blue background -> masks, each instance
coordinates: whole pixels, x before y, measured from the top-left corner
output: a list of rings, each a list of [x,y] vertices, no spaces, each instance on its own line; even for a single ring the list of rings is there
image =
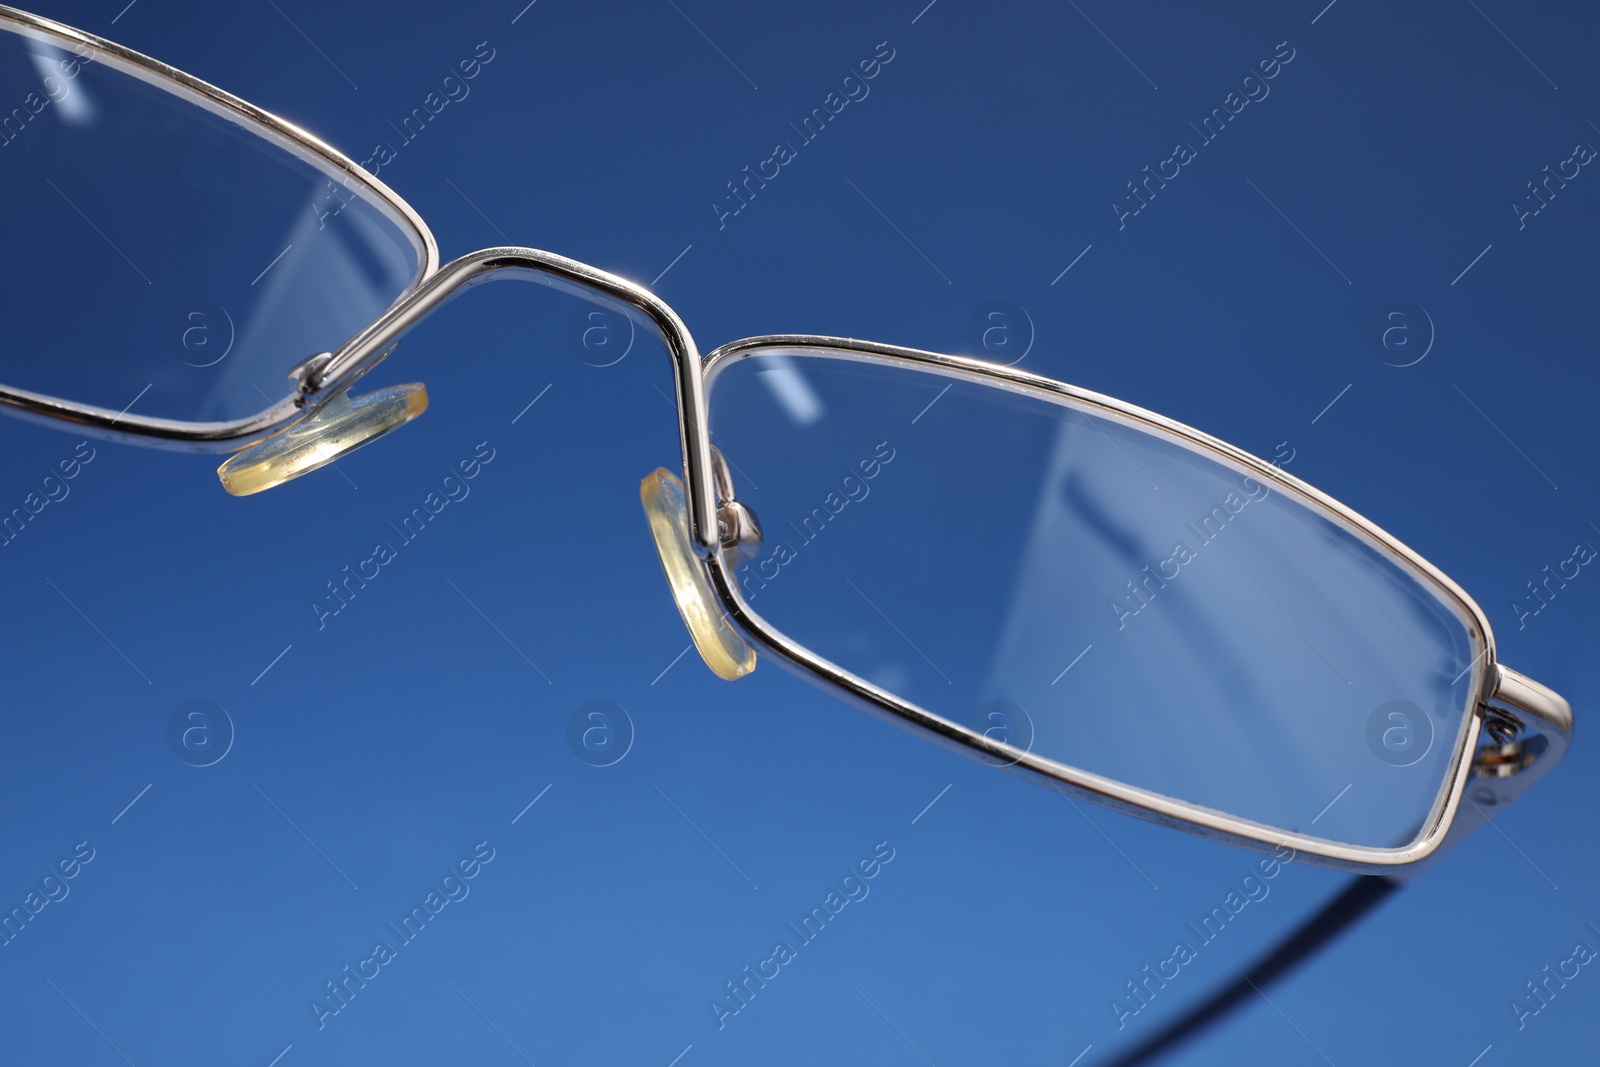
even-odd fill
[[[208,460],[97,443],[94,460],[0,557],[8,636],[0,900],[10,909],[80,840],[96,856],[0,956],[7,1062],[296,1063],[994,1063],[1090,1063],[1153,1030],[1339,889],[1341,877],[1293,865],[1122,1032],[1107,1004],[1253,868],[1249,854],[1083,807],[887,728],[768,665],[733,686],[689,657],[637,504],[638,478],[677,457],[666,363],[643,346],[610,368],[587,365],[516,286],[495,286],[453,304],[414,332],[379,377],[427,380],[434,406],[418,424],[296,484],[244,501],[222,495]],[[1599,581],[1586,569],[1520,630],[1512,602],[1582,539],[1598,545],[1592,259],[1600,197],[1587,168],[1521,229],[1511,202],[1596,130],[1595,14],[1576,5],[1233,4],[1220,11],[1145,5],[810,4],[770,10],[732,3],[202,3],[39,2],[39,12],[124,42],[305,125],[359,160],[484,40],[496,58],[382,175],[428,219],[448,256],[507,241],[549,249],[651,283],[708,348],[750,334],[801,330],[970,353],[972,312],[995,298],[1024,307],[1038,336],[1022,366],[1158,410],[1270,458],[1377,521],[1459,581],[1488,611],[1504,661],[1592,709]],[[1583,941],[1600,948],[1600,867],[1592,844],[1596,761],[1583,739],[1551,777],[1313,964],[1173,1062],[1574,1062],[1594,1048],[1600,980],[1585,969],[1520,1030],[1507,1002]],[[485,440],[496,458],[397,562],[320,632],[307,603]],[[306,1004],[482,840],[496,855],[420,937],[320,1030]],[[895,859],[722,1030],[707,1004],[884,840]],[[870,88],[721,230],[712,203],[885,40],[895,51]],[[1286,40],[1295,58],[1194,162],[1121,228],[1109,204]],[[0,506],[19,504],[78,439],[7,420]],[[238,735],[222,762],[194,769],[168,749],[166,721],[191,699],[225,706]],[[1367,344],[1368,316],[1397,298],[1426,308],[1437,338],[1420,364],[1391,367]],[[567,744],[568,717],[591,699],[627,709],[634,743],[614,766],[590,767]]]

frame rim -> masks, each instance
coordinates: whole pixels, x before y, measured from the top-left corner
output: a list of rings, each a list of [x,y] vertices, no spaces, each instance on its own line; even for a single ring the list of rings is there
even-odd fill
[[[1066,398],[1178,438],[1242,466],[1255,476],[1377,543],[1423,577],[1452,602],[1481,634],[1482,648],[1470,668],[1475,672],[1474,697],[1439,791],[1417,836],[1406,845],[1389,847],[1353,845],[1277,828],[1078,769],[1002,744],[905,701],[817,655],[791,639],[746,604],[728,561],[719,552],[708,559],[713,585],[726,612],[741,630],[786,666],[893,724],[927,735],[969,757],[988,756],[1008,764],[1005,769],[1137,817],[1259,851],[1285,846],[1323,866],[1355,873],[1386,873],[1414,866],[1434,854],[1446,840],[1463,799],[1483,725],[1483,709],[1498,689],[1499,670],[1493,632],[1481,607],[1454,581],[1407,545],[1343,503],[1248,452],[1193,427],[1119,399],[1011,367],[975,359],[855,339],[805,334],[776,334],[745,338],[722,345],[704,356],[702,374],[708,401],[718,373],[729,365],[764,351],[880,364],[959,379],[1021,393]]]
[[[440,269],[440,252],[432,231],[415,209],[390,187],[339,150],[303,128],[166,63],[102,37],[43,16],[0,4],[0,27],[16,26],[104,53],[150,77],[159,87],[240,120],[242,124],[290,142],[360,187],[380,205],[390,208],[421,242],[417,273],[389,305],[390,309],[408,299]],[[70,421],[105,439],[136,441],[180,451],[229,452],[275,435],[314,409],[323,398],[292,391],[254,415],[222,422],[198,422],[116,413],[94,405],[80,404],[0,384],[0,405],[31,420]]]

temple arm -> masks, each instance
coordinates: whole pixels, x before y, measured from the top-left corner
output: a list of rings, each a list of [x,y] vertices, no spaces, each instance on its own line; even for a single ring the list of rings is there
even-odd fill
[[[1572,740],[1573,721],[1570,705],[1558,694],[1510,669],[1499,665],[1495,694],[1482,708],[1485,736],[1475,755],[1473,772],[1456,817],[1434,857],[1453,848],[1524,791],[1563,757]],[[1221,990],[1103,1067],[1139,1067],[1156,1062],[1160,1056],[1226,1018],[1237,1007],[1306,961],[1352,926],[1420,871],[1415,869],[1393,875],[1355,878],[1341,893]]]
[[[1264,989],[1311,957],[1400,887],[1400,883],[1384,876],[1354,878],[1333,900],[1221,990],[1117,1058],[1106,1062],[1102,1067],[1135,1067],[1156,1062],[1161,1055],[1224,1019],[1244,1001],[1256,997]]]

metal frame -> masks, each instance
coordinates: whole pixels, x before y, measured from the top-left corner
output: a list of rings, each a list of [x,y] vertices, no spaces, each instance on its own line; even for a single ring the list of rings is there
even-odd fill
[[[714,555],[720,542],[701,359],[692,336],[674,310],[647,288],[576,260],[531,248],[499,247],[472,252],[446,265],[343,346],[307,377],[307,388],[317,395],[332,395],[345,388],[391,349],[409,329],[439,306],[463,292],[485,282],[507,279],[532,280],[591,299],[598,293],[636,309],[660,332],[672,363],[679,416],[680,451],[689,509],[691,544],[702,559]]]
[[[0,386],[0,408],[33,421],[70,422],[97,437],[186,451],[229,452],[268,439],[307,417],[381,361],[410,327],[452,296],[483,281],[515,275],[606,294],[643,312],[662,333],[673,361],[680,416],[680,440],[693,546],[703,558],[714,552],[718,542],[711,463],[698,351],[685,325],[668,305],[642,286],[572,259],[530,248],[490,248],[466,255],[441,268],[436,240],[419,214],[389,187],[344,154],[303,129],[176,68],[111,41],[36,15],[0,5],[0,27],[10,26],[69,45],[86,45],[119,69],[150,84],[171,91],[223,117],[250,125],[273,142],[363,190],[416,234],[422,253],[417,277],[380,318],[334,352],[312,357],[294,370],[289,394],[257,415],[231,422],[191,423],[133,415]]]
[[[1455,582],[1406,545],[1352,509],[1264,460],[1185,424],[1116,399],[1007,366],[873,342],[811,335],[776,335],[738,340],[707,355],[704,370],[707,391],[713,388],[718,373],[737,361],[759,354],[830,358],[896,367],[984,385],[1047,400],[1066,399],[1096,408],[1105,418],[1144,429],[1206,451],[1330,517],[1400,563],[1445,596],[1468,619],[1474,642],[1481,647],[1473,662],[1475,696],[1443,784],[1417,839],[1397,849],[1353,846],[1274,828],[1092,774],[994,740],[965,726],[948,721],[877,687],[793,642],[746,603],[730,563],[719,554],[709,561],[713,584],[730,617],[755,641],[803,672],[847,693],[855,702],[894,722],[927,732],[971,755],[984,756],[1069,788],[1085,799],[1148,819],[1193,830],[1243,846],[1265,850],[1284,844],[1330,867],[1361,873],[1379,873],[1416,864],[1434,854],[1449,836],[1469,780],[1487,712],[1496,703],[1524,714],[1564,751],[1571,729],[1571,709],[1552,693],[1496,663],[1493,633],[1482,609]],[[1557,760],[1539,756],[1540,773]],[[1510,801],[1512,795],[1496,796],[1494,803]]]
[[[396,302],[402,301],[439,268],[439,251],[433,235],[418,213],[388,186],[351,159],[302,128],[169,65],[101,37],[37,15],[0,5],[0,28],[10,28],[33,38],[46,37],[63,46],[85,46],[95,53],[94,59],[160,89],[173,93],[219,117],[244,125],[365,197],[415,236],[419,253],[418,273]],[[33,392],[0,386],[0,408],[32,420],[71,421],[97,437],[136,442],[179,451],[224,452],[238,449],[277,434],[316,408],[325,398],[305,389],[303,379],[285,397],[254,416],[226,422],[191,423],[118,412],[95,406],[64,402]]]
[[[0,24],[67,45],[85,45],[119,69],[243,125],[366,194],[415,232],[422,253],[417,278],[384,314],[337,350],[308,359],[291,374],[289,395],[252,418],[220,423],[188,423],[129,415],[0,386],[0,409],[38,421],[68,421],[94,435],[154,446],[203,451],[231,451],[272,436],[310,415],[381,361],[409,329],[439,305],[482,282],[510,277],[536,281],[584,296],[603,294],[641,312],[662,335],[673,363],[691,546],[707,567],[717,595],[736,624],[783,663],[875,713],[970,755],[987,755],[1095,802],[1154,821],[1248,847],[1290,846],[1317,863],[1363,873],[1412,866],[1468,832],[1475,820],[1457,818],[1483,730],[1495,732],[1498,745],[1492,789],[1481,798],[1490,806],[1510,800],[1560,758],[1571,736],[1571,709],[1560,697],[1495,663],[1493,636],[1482,610],[1450,579],[1377,526],[1321,492],[1232,445],[1142,408],[1021,371],[964,358],[847,339],[792,334],[753,338],[722,346],[702,361],[687,329],[674,311],[645,287],[566,257],[524,247],[481,249],[440,268],[436,241],[419,215],[399,196],[345,155],[298,127],[157,60],[94,35],[1,5]],[[1445,784],[1418,839],[1401,848],[1363,848],[1281,831],[1092,775],[1004,745],[907,703],[794,644],[745,604],[723,553],[705,391],[720,366],[773,347],[808,356],[826,355],[903,366],[1046,398],[1067,398],[1099,408],[1108,417],[1178,438],[1233,463],[1339,521],[1443,591],[1477,627],[1483,648],[1474,665],[1477,698],[1459,739]],[[1526,754],[1507,733],[1514,725],[1530,727],[1545,743]]]

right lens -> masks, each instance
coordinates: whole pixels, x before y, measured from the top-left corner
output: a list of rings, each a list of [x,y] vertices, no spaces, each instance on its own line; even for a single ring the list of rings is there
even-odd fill
[[[1366,848],[1404,847],[1421,837],[1442,797],[1481,685],[1484,637],[1470,612],[1445,586],[1370,533],[1210,448],[1095,405],[811,349],[759,351],[715,368],[710,386],[712,437],[733,467],[738,498],[757,514],[767,540],[759,557],[735,571],[740,597],[768,626],[822,658],[945,721],[1046,760],[1264,826]]]
[[[286,372],[312,355],[335,348],[384,311],[421,274],[428,256],[424,235],[374,192],[314,154],[103,51],[0,19],[0,189],[6,201],[6,255],[0,265],[0,386],[112,411],[189,422],[233,421],[259,413],[288,394]]]

